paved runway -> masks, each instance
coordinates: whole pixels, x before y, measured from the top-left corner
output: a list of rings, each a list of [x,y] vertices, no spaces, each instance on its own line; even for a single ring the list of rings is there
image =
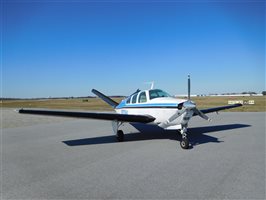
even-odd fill
[[[155,127],[139,126],[133,127],[129,125],[122,128],[128,133],[125,137],[125,142],[117,143],[113,135],[110,122],[91,120],[84,120],[39,116],[33,120],[33,116],[17,114],[5,108],[2,112],[3,119],[1,148],[2,152],[2,199],[9,199],[265,199],[265,113],[229,113],[211,114],[212,122],[207,122],[195,116],[190,123],[189,136],[192,146],[189,150],[182,150],[178,141],[180,137],[174,131],[162,132]],[[4,123],[9,123],[8,127]]]

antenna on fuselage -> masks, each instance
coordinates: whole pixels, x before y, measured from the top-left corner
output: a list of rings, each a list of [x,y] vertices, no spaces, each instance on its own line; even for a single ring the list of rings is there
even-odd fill
[[[152,82],[145,82],[145,84],[151,84],[150,90],[151,89],[155,88],[154,87],[154,81],[150,81]]]

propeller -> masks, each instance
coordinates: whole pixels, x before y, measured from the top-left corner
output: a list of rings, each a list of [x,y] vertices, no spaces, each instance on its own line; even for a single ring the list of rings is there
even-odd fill
[[[191,88],[190,79],[190,75],[188,75],[188,100],[190,100],[190,86]]]
[[[211,121],[211,119],[206,115],[196,108],[196,105],[193,110],[195,114],[199,115],[200,117],[206,120]],[[191,84],[190,79],[190,75],[188,75],[188,101],[186,102],[190,102],[193,103],[190,99],[190,90]]]
[[[186,112],[186,111],[191,110],[197,115],[206,120],[211,121],[211,119],[206,115],[198,109],[197,110],[196,105],[192,100],[191,102],[190,95],[190,89],[191,85],[190,80],[190,75],[188,75],[188,100],[182,103],[178,104],[178,109],[175,114],[174,114],[167,120],[159,124],[160,127],[164,128],[168,127],[168,123],[169,124],[180,116]]]
[[[174,114],[167,120],[159,124],[160,127],[164,128],[168,127],[169,124],[183,114],[189,109],[190,111],[190,109],[194,109],[196,108],[194,103],[191,101],[185,101],[187,102],[180,103],[178,106],[178,108],[181,108],[177,110],[175,114]]]

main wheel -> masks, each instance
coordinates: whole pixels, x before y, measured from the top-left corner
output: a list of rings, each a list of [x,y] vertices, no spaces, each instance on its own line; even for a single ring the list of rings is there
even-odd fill
[[[120,142],[124,141],[124,134],[122,130],[118,130],[117,133],[116,137],[118,142]]]
[[[187,138],[182,138],[182,140],[180,142],[180,146],[184,149],[188,149],[189,147],[189,142]]]

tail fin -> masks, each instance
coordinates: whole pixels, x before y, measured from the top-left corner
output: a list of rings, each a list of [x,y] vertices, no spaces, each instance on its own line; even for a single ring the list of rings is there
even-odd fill
[[[100,92],[94,89],[92,89],[92,92],[108,104],[114,108],[119,104],[110,98],[106,96]]]

